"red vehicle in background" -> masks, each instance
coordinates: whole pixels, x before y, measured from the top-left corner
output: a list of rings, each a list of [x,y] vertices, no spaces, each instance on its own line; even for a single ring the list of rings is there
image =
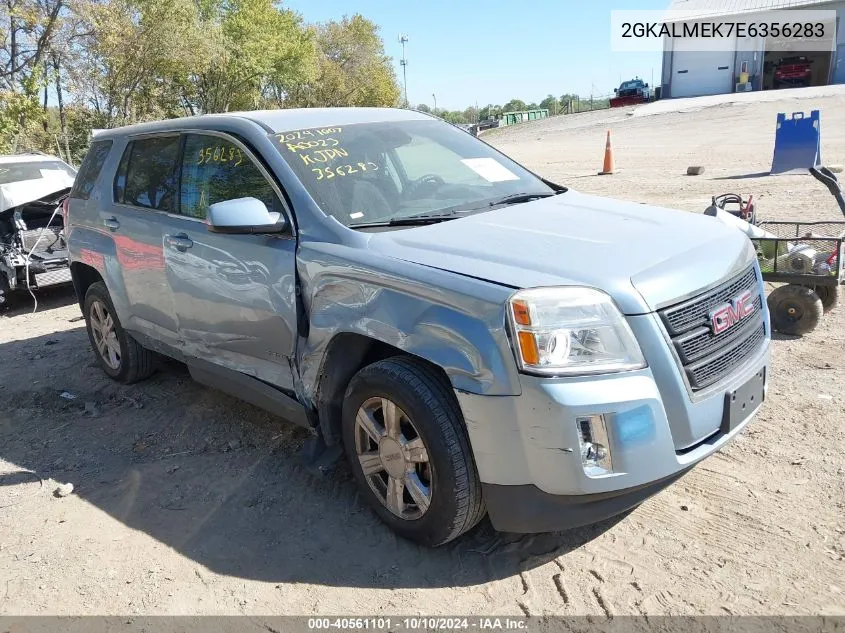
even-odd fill
[[[647,83],[638,78],[623,82],[618,88],[614,89],[616,96],[610,99],[609,104],[611,108],[616,107],[620,107],[645,103],[651,100],[651,92]]]
[[[812,60],[802,56],[796,56],[779,59],[774,68],[773,88],[792,87],[806,87],[810,85],[812,71],[811,66]]]

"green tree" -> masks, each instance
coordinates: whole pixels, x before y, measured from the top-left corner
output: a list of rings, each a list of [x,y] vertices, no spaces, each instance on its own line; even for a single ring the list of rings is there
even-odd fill
[[[338,21],[331,21],[317,26],[317,42],[318,52],[317,69],[314,79],[291,87],[285,104],[304,107],[375,106],[397,106],[400,93],[390,58],[385,55],[383,43],[376,24],[358,14]]]
[[[21,82],[18,91],[6,90],[0,92],[0,154],[9,152],[18,149],[39,149],[35,147],[18,147],[19,137],[29,128],[36,127],[43,121],[45,116],[39,101],[38,94],[40,83],[40,77],[38,73],[32,73]]]
[[[431,113],[431,109],[427,104],[423,103],[422,103],[418,105],[417,105],[415,109],[420,112],[427,113]]]
[[[313,78],[316,51],[313,32],[305,28],[299,15],[292,11],[277,7],[273,0],[229,0],[221,9],[221,15],[203,21],[203,30],[208,53],[208,63],[200,63],[200,71],[191,74],[193,93],[187,99],[198,112],[224,112],[234,109],[253,109],[261,105],[278,106],[285,100],[290,85]],[[201,13],[210,13],[209,5],[201,6]]]
[[[466,123],[468,122],[462,111],[452,111],[444,110],[440,112],[440,117],[449,122],[454,124],[461,123]]]
[[[61,15],[65,8],[64,0],[4,0],[0,12],[0,89],[23,92],[28,88],[23,85],[35,74],[44,79],[43,66],[48,57],[52,42],[59,24]]]
[[[48,124],[46,101],[39,109],[39,93],[45,86],[47,79],[46,67],[49,62],[50,51],[65,8],[65,0],[4,0],[0,6],[0,148],[11,149],[24,146],[28,149],[39,149],[43,143]]]
[[[548,94],[546,98],[544,98],[540,103],[538,107],[548,109],[550,115],[554,115],[558,113],[559,106],[559,102],[557,98],[552,94]]]
[[[503,112],[522,111],[527,109],[526,103],[524,101],[517,99],[513,99],[501,107]]]
[[[502,106],[489,104],[480,110],[478,115],[480,120],[485,120],[490,119],[495,117],[503,112]]]
[[[196,4],[191,0],[91,0],[79,8],[86,34],[74,48],[68,70],[71,87],[77,102],[92,108],[100,117],[107,128],[148,119],[169,117],[186,113],[185,92],[190,74],[203,71],[209,62],[209,40],[202,31]]]
[[[398,104],[399,88],[376,25],[359,14],[318,25],[305,25],[300,15],[271,0],[0,0],[0,150],[5,151],[17,146],[62,153],[77,162],[90,142],[90,129],[114,127],[140,121],[192,114],[269,107],[322,106],[392,106]],[[454,119],[465,119],[464,113],[455,113]],[[55,97],[58,107],[47,103]]]
[[[92,130],[109,128],[109,121],[105,115],[83,105],[72,105],[67,108],[66,116],[67,122],[66,143],[70,161],[76,165],[80,164],[90,143]]]

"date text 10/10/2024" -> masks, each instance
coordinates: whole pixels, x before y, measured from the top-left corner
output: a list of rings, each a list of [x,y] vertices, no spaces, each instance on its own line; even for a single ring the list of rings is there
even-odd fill
[[[403,630],[412,631],[419,630],[423,631],[440,630],[499,630],[526,631],[528,627],[527,618],[509,617],[435,617],[415,616],[413,617],[392,617],[308,618],[308,629],[318,631],[341,630],[373,630],[396,631]]]

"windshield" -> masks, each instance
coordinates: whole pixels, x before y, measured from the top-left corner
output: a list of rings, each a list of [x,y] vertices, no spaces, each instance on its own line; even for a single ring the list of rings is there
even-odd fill
[[[69,176],[74,179],[76,173],[72,168],[64,163],[56,161],[28,161],[30,162],[10,163],[0,164],[0,185],[28,180],[32,180],[55,177],[62,177]]]
[[[336,127],[300,130],[274,135],[279,151],[323,211],[348,226],[394,221],[415,216],[434,216],[488,209],[499,200],[516,195],[550,195],[554,191],[534,175],[469,134],[441,121],[432,120],[370,123]]]
[[[631,89],[636,88],[642,86],[642,81],[628,81],[623,83],[620,87],[621,90]]]

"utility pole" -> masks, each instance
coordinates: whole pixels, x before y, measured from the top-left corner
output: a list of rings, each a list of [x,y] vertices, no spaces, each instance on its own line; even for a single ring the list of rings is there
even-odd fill
[[[434,103],[434,113],[436,116],[437,112],[437,105],[436,96],[433,92],[432,95]]]
[[[409,107],[409,104],[407,90],[407,78],[406,74],[407,60],[405,52],[405,45],[409,40],[407,34],[400,34],[397,39],[402,46],[402,59],[399,61],[402,67],[405,103],[405,108]]]

